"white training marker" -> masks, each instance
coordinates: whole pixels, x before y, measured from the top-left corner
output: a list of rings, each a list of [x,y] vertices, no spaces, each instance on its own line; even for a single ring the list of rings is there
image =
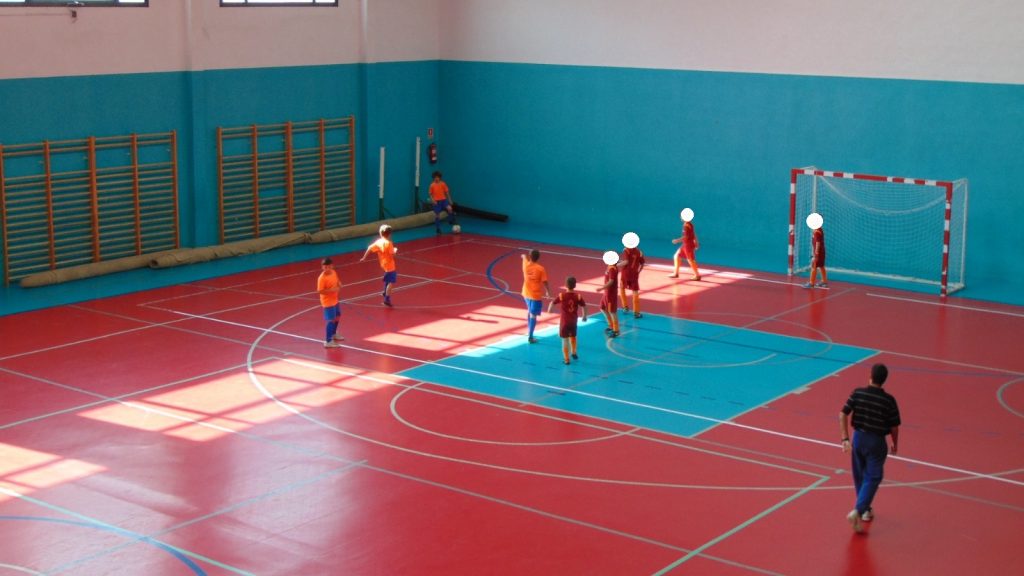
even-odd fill
[[[694,211],[689,208],[685,208],[681,211],[680,216],[681,220],[685,222],[690,222],[694,217]]]
[[[806,221],[807,226],[812,230],[816,230],[822,227],[823,223],[823,217],[819,214],[815,212],[807,216]]]
[[[607,266],[612,266],[618,263],[619,257],[616,251],[606,251],[603,255],[602,259]]]
[[[627,232],[622,238],[622,243],[624,247],[629,249],[636,248],[639,244],[640,240],[638,235],[633,232]]]

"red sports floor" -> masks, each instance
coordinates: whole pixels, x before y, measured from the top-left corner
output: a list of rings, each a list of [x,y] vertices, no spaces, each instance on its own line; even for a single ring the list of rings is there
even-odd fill
[[[500,288],[519,289],[518,242],[467,234],[398,242],[399,285],[393,310],[379,305],[379,268],[352,252],[335,258],[343,283],[345,348],[322,349],[322,319],[314,292],[318,262],[306,262],[0,318],[0,574],[140,575],[231,574],[282,575],[631,574],[1024,574],[1024,309],[834,282],[829,290],[805,290],[785,277],[707,268],[702,283],[667,279],[665,261],[653,260],[641,280],[645,319],[623,318],[623,330],[642,335],[647,320],[667,316],[876,350],[876,354],[689,438],[406,376],[401,372],[466,353],[478,353],[525,331],[523,304]],[[852,388],[866,384],[869,365],[880,360],[892,369],[886,388],[899,399],[903,420],[899,456],[891,457],[875,505],[877,517],[859,536],[844,519],[854,502],[848,459],[838,445],[837,413]],[[568,273],[578,276],[591,299],[603,267],[594,251],[539,245],[554,289]],[[517,350],[545,369],[563,370],[557,337]],[[516,367],[493,361],[493,375],[519,374]],[[659,377],[668,383],[682,373],[666,364]],[[589,355],[574,367],[601,366],[600,355]],[[555,393],[586,393],[583,381]],[[591,322],[604,322],[593,305]]]

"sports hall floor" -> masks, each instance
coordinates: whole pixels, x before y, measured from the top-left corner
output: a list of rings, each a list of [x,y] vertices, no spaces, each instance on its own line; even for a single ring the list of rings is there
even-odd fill
[[[334,257],[343,280],[342,349],[322,348],[322,318],[313,286],[320,267],[316,258],[0,317],[0,575],[209,575],[696,574],[721,575],[1023,574],[1024,567],[1024,308],[833,281],[829,290],[803,290],[797,278],[705,265],[701,283],[667,279],[669,261],[651,256],[641,280],[644,318],[621,315],[622,336],[606,340],[596,292],[603,269],[599,251],[478,234],[469,226],[462,236],[397,233],[399,283],[392,310],[380,306],[380,270],[355,247]],[[890,458],[868,530],[854,535],[844,517],[854,503],[847,455],[840,450],[837,414],[851,389],[865,384],[873,362],[885,362],[892,370],[886,388],[899,399],[903,420],[899,455]],[[579,277],[592,319],[580,325],[580,360],[564,367],[554,314],[544,315],[537,345],[525,343],[519,253],[537,246],[555,289],[569,273]]]

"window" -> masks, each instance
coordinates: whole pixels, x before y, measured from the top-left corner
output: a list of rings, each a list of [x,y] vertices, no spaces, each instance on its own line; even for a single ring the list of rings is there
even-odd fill
[[[149,0],[41,0],[0,0],[0,6],[38,6],[65,7],[74,8],[88,6],[120,6],[145,7],[149,5]]]
[[[338,6],[338,0],[220,0],[220,5],[223,7],[248,6]]]

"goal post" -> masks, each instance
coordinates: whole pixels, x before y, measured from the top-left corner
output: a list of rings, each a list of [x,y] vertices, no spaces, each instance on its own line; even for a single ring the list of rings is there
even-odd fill
[[[788,270],[790,276],[810,270],[811,232],[804,219],[815,211],[823,216],[826,241],[826,269],[830,272],[937,286],[943,297],[964,287],[964,279],[968,185],[967,180],[945,181],[826,171],[811,167],[791,169]]]

